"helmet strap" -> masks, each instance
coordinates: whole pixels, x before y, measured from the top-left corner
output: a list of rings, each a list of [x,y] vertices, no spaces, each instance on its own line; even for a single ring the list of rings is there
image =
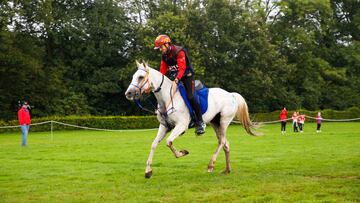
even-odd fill
[[[170,46],[167,47],[167,53],[165,54],[169,54],[171,52],[172,48],[171,43],[166,43]]]

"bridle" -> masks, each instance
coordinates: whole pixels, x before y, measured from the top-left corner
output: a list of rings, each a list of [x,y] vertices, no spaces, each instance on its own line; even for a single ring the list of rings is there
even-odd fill
[[[144,77],[138,85],[131,83],[131,85],[135,87],[136,88],[138,88],[135,91],[135,96],[141,96],[142,94],[142,92],[149,93],[151,91],[151,87],[149,77],[149,70],[147,69],[138,69],[143,71],[147,72],[146,73]],[[143,89],[146,84],[148,84],[148,88],[143,90]]]
[[[150,93],[151,89],[151,86],[149,78],[149,70],[147,69],[138,69],[146,72],[146,74],[142,81],[137,85],[131,83],[131,85],[137,88],[137,90],[135,92],[135,96],[142,95],[142,92],[149,93]],[[164,75],[162,75],[162,80],[159,86],[159,87],[154,90],[153,89],[153,93],[157,93],[161,91],[161,88],[163,84],[164,80]],[[147,84],[148,84],[148,88],[143,90],[143,87]]]
[[[142,92],[149,93],[150,93],[151,89],[150,81],[149,76],[149,69],[142,69],[140,68],[138,69],[146,72],[146,74],[140,83],[137,85],[131,83],[131,85],[137,88],[137,90],[135,90],[135,96],[140,96],[144,93]],[[156,110],[160,112],[161,115],[167,117],[167,115],[169,111],[174,109],[173,104],[173,96],[175,95],[176,91],[177,90],[173,91],[171,86],[170,91],[170,100],[165,106],[166,111],[164,113],[159,111],[160,110],[158,109],[154,110],[156,111]],[[134,101],[138,106],[140,108],[145,111],[149,112],[154,113],[154,111],[152,111],[142,106],[140,102],[140,99],[134,99]],[[152,91],[153,93],[157,93],[161,91],[164,80],[165,75],[162,75],[162,80],[158,88],[157,88]],[[144,88],[146,84],[148,84],[148,88],[144,89],[142,88]],[[167,110],[171,103],[172,105],[172,107],[168,110]]]
[[[135,90],[135,96],[140,96],[142,96],[143,92],[148,93],[150,93],[151,89],[151,85],[149,77],[149,69],[144,69],[140,68],[138,69],[146,72],[146,74],[139,84],[138,85],[131,83],[131,85],[138,89]],[[141,104],[140,99],[140,97],[139,98],[139,99],[134,99],[134,101],[140,109],[149,112],[153,114],[155,112],[146,108]],[[156,93],[160,92],[162,85],[164,81],[164,76],[162,76],[162,79],[161,83],[158,88],[157,88],[152,92]],[[146,84],[148,84],[148,88],[146,89],[142,89],[144,88]],[[157,110],[155,106],[155,111]]]

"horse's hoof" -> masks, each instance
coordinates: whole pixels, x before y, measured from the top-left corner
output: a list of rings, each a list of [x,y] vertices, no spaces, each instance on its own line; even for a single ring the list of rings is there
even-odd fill
[[[222,173],[226,175],[229,174],[230,174],[230,170],[224,170]]]
[[[208,166],[208,171],[209,173],[213,172],[214,168],[215,167]]]
[[[145,178],[150,178],[152,175],[152,171],[148,171],[150,172],[145,173]]]
[[[186,150],[182,150],[180,151],[183,155],[184,156],[190,153]]]

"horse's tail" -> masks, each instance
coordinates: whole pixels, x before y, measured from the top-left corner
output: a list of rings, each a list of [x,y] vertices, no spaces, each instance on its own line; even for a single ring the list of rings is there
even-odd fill
[[[238,105],[238,107],[236,115],[237,119],[241,122],[247,133],[254,136],[258,136],[261,135],[261,134],[254,131],[254,129],[261,127],[257,124],[254,124],[251,120],[249,115],[248,108],[247,104],[244,98],[238,93],[234,93],[236,92],[232,93],[231,93],[234,97],[235,98]]]

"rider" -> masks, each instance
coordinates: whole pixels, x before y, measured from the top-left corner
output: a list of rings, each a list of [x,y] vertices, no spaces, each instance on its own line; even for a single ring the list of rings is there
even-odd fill
[[[200,105],[196,100],[194,96],[195,87],[194,86],[194,71],[191,64],[187,53],[183,47],[177,46],[172,44],[170,38],[166,35],[159,35],[155,41],[155,49],[159,49],[162,52],[160,68],[160,72],[165,75],[169,69],[170,73],[170,79],[174,81],[177,85],[179,81],[182,81],[186,90],[188,98],[193,109],[195,113],[195,118],[197,126],[196,133],[201,134],[205,133],[205,129],[206,125],[203,121],[202,116],[200,110]]]

